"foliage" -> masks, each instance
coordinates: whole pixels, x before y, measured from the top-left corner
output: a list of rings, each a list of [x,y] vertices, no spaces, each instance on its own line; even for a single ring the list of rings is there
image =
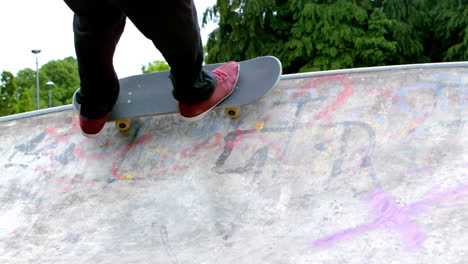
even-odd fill
[[[41,85],[41,98],[48,103],[49,89],[51,89],[53,98],[53,106],[57,106],[61,105],[70,104],[74,92],[79,88],[80,84],[78,73],[77,60],[72,57],[68,57],[62,60],[54,60],[49,62],[41,67],[40,72],[45,75],[45,79]],[[55,84],[49,87],[45,84],[50,81]]]
[[[309,71],[331,69],[360,67],[370,65],[384,65],[386,61],[395,56],[397,49],[397,43],[389,38],[389,32],[393,24],[391,20],[387,19],[381,10],[372,8],[370,4],[357,5],[351,1],[339,0],[332,3],[321,4],[312,2],[299,4],[292,6],[296,21],[292,28],[292,35],[286,45],[295,55],[294,59],[303,61],[299,71]]]
[[[49,89],[52,93],[52,106],[58,106],[72,103],[71,99],[75,90],[79,88],[79,82],[77,62],[75,58],[71,57],[67,57],[62,60],[53,60],[44,65],[39,69],[40,103],[40,109],[49,107]],[[8,72],[2,72],[1,96],[6,99],[0,102],[0,115],[6,115],[35,110],[37,109],[37,94],[36,71],[29,68],[26,68],[19,71],[16,76]],[[54,83],[50,87],[46,84],[50,82]]]
[[[468,42],[468,15],[467,0],[289,0],[218,0],[214,6],[205,11],[202,22],[214,21],[218,23],[218,28],[210,34],[207,46],[208,50],[207,63],[212,63],[233,60],[243,60],[264,55],[275,55],[282,61],[284,73],[380,65],[427,62],[442,60],[462,60],[467,58]]]
[[[398,43],[397,48],[397,55],[388,63],[396,64],[400,64],[416,62],[430,62],[429,58],[424,56],[424,40],[427,33],[430,22],[428,14],[430,10],[427,0],[388,0],[384,2],[383,9],[386,16],[394,22],[391,31],[392,38]]]
[[[432,13],[434,29],[434,35],[439,47],[441,47],[438,59],[445,61],[468,60],[468,0],[452,0],[450,1],[435,1]]]
[[[282,44],[282,34],[286,32],[290,25],[286,20],[281,17],[283,13],[288,13],[275,2],[288,2],[286,1],[258,0],[249,1],[243,0],[234,0],[232,1],[217,1],[216,5],[206,11],[203,18],[204,24],[209,20],[217,19],[218,27],[210,36],[207,45],[208,50],[207,63],[232,60],[241,60],[267,54],[278,46]],[[285,4],[284,8],[288,8]]]
[[[169,65],[164,61],[162,61],[156,60],[156,61],[148,63],[148,65],[143,65],[141,69],[142,71],[142,73],[149,73],[154,72],[165,71],[170,69]]]
[[[24,69],[19,71],[15,79],[15,81],[18,86],[19,91],[26,96],[30,98],[29,105],[23,105],[23,108],[27,109],[27,111],[37,110],[37,103],[36,97],[37,99],[36,86],[37,86],[36,81],[36,71],[29,68]],[[39,78],[40,80],[40,87],[45,87],[45,75],[40,72]]]
[[[17,85],[14,79],[14,76],[11,72],[3,71],[1,75],[0,92],[0,114],[5,115],[14,114],[18,112],[17,102],[19,97],[18,92]]]
[[[1,75],[0,92],[0,116],[14,114],[28,111],[32,110],[31,102],[31,98],[28,90],[24,90],[19,87],[16,79],[13,74],[7,71],[3,71]]]

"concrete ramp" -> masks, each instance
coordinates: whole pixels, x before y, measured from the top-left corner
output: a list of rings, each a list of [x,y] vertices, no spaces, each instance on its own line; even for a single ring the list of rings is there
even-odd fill
[[[175,115],[137,120],[129,131],[121,133],[110,124],[99,138],[92,140],[81,137],[75,114],[70,110],[0,122],[0,263],[361,263],[467,263],[468,256],[468,63],[361,69],[285,76],[275,90],[262,101],[242,109],[242,116],[236,120],[227,119],[222,111],[215,111],[199,122],[187,123]]]

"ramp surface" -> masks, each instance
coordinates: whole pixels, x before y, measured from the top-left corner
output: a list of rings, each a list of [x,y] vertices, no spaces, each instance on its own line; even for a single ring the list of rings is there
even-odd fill
[[[468,67],[432,67],[403,69],[391,68],[376,72],[361,70],[353,73],[333,72],[314,77],[303,75],[284,78],[273,92],[256,104],[243,108],[243,115],[234,121],[225,117],[222,111],[214,111],[197,123],[185,123],[176,115],[141,119],[123,134],[110,125],[99,138],[92,140],[80,136],[76,116],[71,110],[0,123],[1,134],[0,159],[0,263],[344,263],[465,263],[468,258],[468,115]]]

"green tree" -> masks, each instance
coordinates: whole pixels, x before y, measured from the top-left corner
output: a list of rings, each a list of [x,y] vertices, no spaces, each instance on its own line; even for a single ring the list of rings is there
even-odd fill
[[[233,60],[243,60],[264,55],[275,55],[282,61],[284,73],[379,65],[461,60],[468,60],[468,0],[289,0],[218,0],[214,6],[205,11],[202,24],[212,21],[218,22],[218,28],[210,34],[207,45],[208,50],[207,63],[212,63]]]
[[[219,21],[219,27],[210,36],[207,44],[209,53],[207,59],[208,63],[231,60],[242,60],[264,55],[275,55],[282,61],[284,73],[304,71],[332,69],[384,64],[396,56],[397,42],[391,39],[391,31],[394,24],[383,12],[382,8],[373,7],[373,1],[365,0],[358,1],[346,0],[294,0],[288,1],[276,0],[218,0],[216,4],[205,12],[203,19],[204,23],[215,20]]]
[[[41,109],[49,107],[49,88],[52,92],[52,105],[55,106],[70,104],[72,99],[73,93],[79,88],[80,84],[76,59],[72,57],[67,57],[61,60],[52,60],[45,64],[39,69],[40,89],[40,103]],[[24,109],[33,110],[37,109],[37,101],[36,72],[29,68],[18,71],[16,79],[18,87],[22,94],[27,92],[29,97],[32,102],[31,107],[26,107],[27,99],[19,109]],[[54,85],[49,87],[47,83],[52,81]]]
[[[231,60],[242,60],[268,54],[274,51],[281,52],[275,48],[284,43],[285,38],[280,37],[293,25],[282,15],[292,16],[287,9],[288,8],[287,1],[255,0],[250,1],[242,0],[236,0],[232,1],[224,0],[218,0],[216,4],[205,12],[203,16],[203,25],[209,21],[216,21],[219,27],[210,34],[207,45],[208,53],[206,60],[207,63],[213,63]]]
[[[31,106],[27,109],[32,110],[37,110],[37,90],[36,71],[29,68],[24,69],[19,71],[15,79],[19,90],[21,94],[28,94],[28,96],[31,100]],[[46,90],[46,84],[48,81],[47,77],[43,71],[39,70],[40,90],[40,109],[48,107],[48,93]]]
[[[18,100],[17,107],[18,113],[21,113],[30,111],[34,110],[34,109],[31,96],[29,91],[27,90],[23,90],[25,91],[20,91],[19,94],[20,96]]]
[[[68,104],[70,104],[72,99],[73,93],[80,87],[80,82],[78,72],[77,60],[72,57],[67,57],[61,60],[53,60],[42,66],[40,72],[45,75],[45,79],[41,83],[41,98],[46,104],[48,107],[49,89],[52,91],[52,102],[53,106],[58,106]],[[53,86],[49,87],[45,84],[50,81],[53,82]]]
[[[383,6],[383,10],[387,17],[393,21],[393,26],[391,29],[392,38],[397,42],[397,57],[393,60],[388,62],[394,64],[400,64],[418,62],[430,62],[430,58],[424,55],[424,43],[429,34],[430,28],[430,6],[427,0],[385,0]]]
[[[431,13],[433,20],[432,27],[434,30],[433,38],[431,39],[432,47],[434,51],[432,54],[436,61],[457,61],[468,60],[468,0],[439,0],[432,3],[433,8]]]
[[[292,28],[292,35],[286,45],[294,54],[293,60],[302,61],[303,66],[298,71],[308,71],[359,67],[373,65],[384,65],[396,55],[397,42],[391,40],[389,32],[394,23],[386,17],[382,10],[373,7],[369,1],[361,1],[359,5],[353,1],[344,0],[332,1],[307,1],[297,0],[290,3],[296,21]]]
[[[1,75],[0,92],[0,115],[8,115],[18,113],[17,101],[19,96],[18,92],[18,88],[12,73],[5,71],[3,71]]]
[[[148,63],[148,65],[143,65],[141,69],[142,71],[142,73],[147,73],[156,72],[165,71],[170,69],[169,65],[164,61],[162,61],[156,60],[156,61]]]
[[[20,100],[19,112],[23,112],[30,111],[37,109],[36,100],[36,72],[29,68],[21,70],[17,73],[15,80],[17,85],[18,85],[18,89],[21,94],[21,97],[25,100]],[[40,78],[41,79],[46,77],[43,74]]]

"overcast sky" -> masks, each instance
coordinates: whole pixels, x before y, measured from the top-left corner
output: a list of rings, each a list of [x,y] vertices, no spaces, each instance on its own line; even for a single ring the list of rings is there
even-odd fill
[[[41,49],[42,51],[39,55],[39,67],[51,60],[62,59],[68,56],[75,56],[72,26],[73,14],[62,0],[14,0],[0,2],[0,71],[7,70],[16,75],[19,70],[30,67],[35,70],[35,55],[31,53],[31,49]],[[161,54],[154,48],[153,44],[140,33],[128,18],[126,27],[118,46],[114,58],[114,65],[120,78],[141,73],[141,66],[156,60],[163,60]],[[202,13],[216,2],[216,0],[195,0],[201,26]],[[214,23],[202,28],[202,38],[205,45],[209,33],[217,27]]]

